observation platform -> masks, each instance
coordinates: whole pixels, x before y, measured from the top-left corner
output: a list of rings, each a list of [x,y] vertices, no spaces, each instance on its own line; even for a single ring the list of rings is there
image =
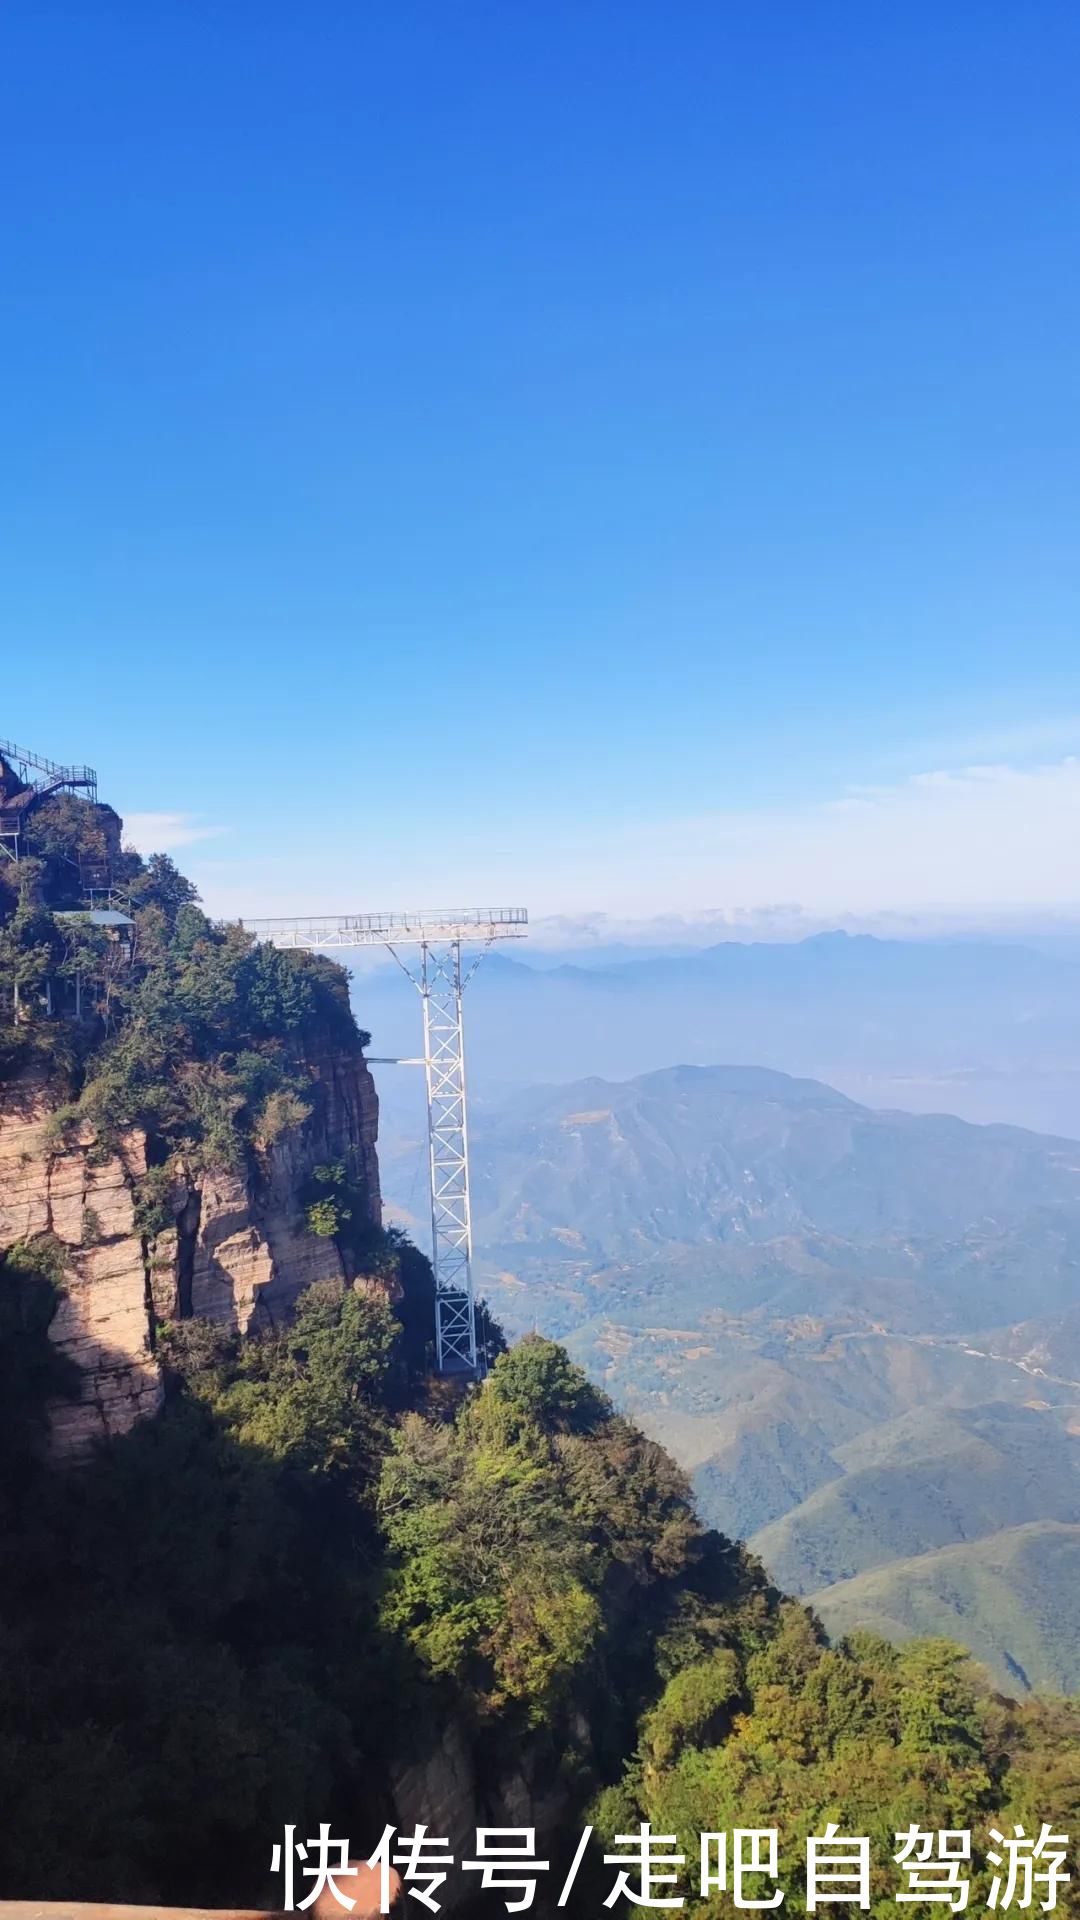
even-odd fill
[[[243,920],[239,923],[258,940],[268,942],[277,947],[314,950],[403,945],[450,945],[467,942],[485,945],[497,939],[528,936],[528,911],[522,907],[502,908],[455,908],[436,910],[306,916]]]

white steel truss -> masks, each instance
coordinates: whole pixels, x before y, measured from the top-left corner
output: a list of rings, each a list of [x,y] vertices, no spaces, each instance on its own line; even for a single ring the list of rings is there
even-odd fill
[[[246,922],[249,932],[280,947],[299,947],[320,950],[384,944],[420,993],[423,1008],[425,1077],[427,1090],[432,1257],[435,1280],[436,1358],[440,1373],[475,1374],[479,1361],[472,1269],[472,1239],[463,1022],[463,990],[482,957],[496,939],[526,935],[527,910],[514,908],[337,916]],[[419,948],[419,970],[410,969],[397,950],[403,946]],[[482,946],[467,972],[463,970],[462,947],[468,942]]]
[[[429,1122],[429,1156],[433,1262],[436,1279],[436,1355],[439,1372],[477,1370],[475,1311],[471,1272],[472,1246],[465,1069],[462,1012],[463,979],[460,940],[443,949],[421,943],[419,985],[424,1015],[424,1054]]]

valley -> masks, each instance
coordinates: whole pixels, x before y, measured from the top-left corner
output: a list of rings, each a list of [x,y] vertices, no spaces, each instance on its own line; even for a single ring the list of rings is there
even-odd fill
[[[509,1331],[552,1334],[690,1471],[701,1511],[712,1524],[749,1542],[779,1586],[809,1598],[833,1632],[871,1624],[891,1633],[946,1632],[974,1646],[1000,1683],[1066,1691],[1080,1686],[1080,1639],[1071,1597],[1080,1512],[1080,1384],[1074,1307],[1080,1263],[1080,1148],[1072,1141],[942,1116],[873,1111],[822,1084],[764,1069],[682,1067],[616,1083],[593,1078],[566,1087],[525,1089],[477,1110],[473,1137],[479,1285]],[[383,1178],[393,1202],[412,1153],[391,1105]],[[1021,1633],[1011,1596],[1019,1565],[1042,1601]]]

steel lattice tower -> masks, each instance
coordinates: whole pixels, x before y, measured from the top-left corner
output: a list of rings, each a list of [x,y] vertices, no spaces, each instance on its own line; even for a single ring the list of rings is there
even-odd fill
[[[416,988],[423,1006],[423,1059],[399,1064],[423,1064],[426,1078],[437,1367],[443,1373],[475,1373],[479,1359],[472,1271],[472,1245],[462,993],[484,954],[498,938],[523,937],[528,929],[526,909],[451,910],[439,912],[335,916],[243,922],[250,933],[279,947],[321,950],[385,945]],[[408,966],[397,949],[419,947],[419,969]],[[481,949],[465,972],[462,948],[472,943]]]
[[[471,1271],[472,1245],[463,1019],[461,945],[457,940],[444,950],[422,944],[420,982],[424,1019],[424,1052],[429,1124],[429,1153],[433,1260],[436,1282],[436,1353],[439,1372],[477,1369],[475,1310]]]

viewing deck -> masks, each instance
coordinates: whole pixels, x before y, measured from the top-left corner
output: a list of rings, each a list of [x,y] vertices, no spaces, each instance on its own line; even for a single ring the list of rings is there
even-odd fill
[[[473,908],[307,916],[246,920],[240,923],[260,941],[266,941],[280,948],[343,949],[400,944],[488,943],[501,938],[526,937],[529,914],[524,907]]]

